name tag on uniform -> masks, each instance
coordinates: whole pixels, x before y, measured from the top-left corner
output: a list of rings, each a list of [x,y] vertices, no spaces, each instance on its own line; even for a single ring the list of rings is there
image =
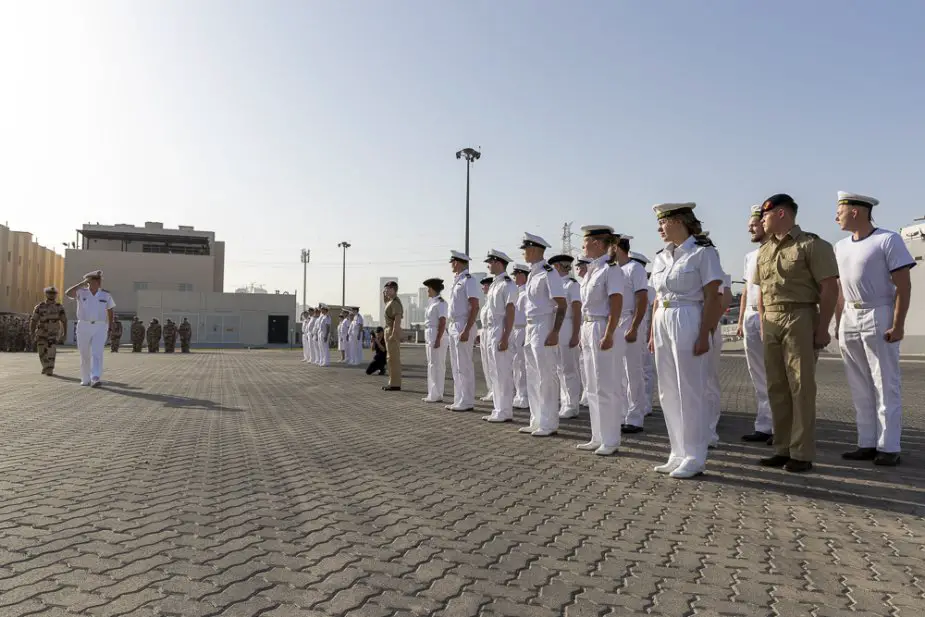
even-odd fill
[[[104,303],[108,302],[104,299],[99,299],[99,302]]]

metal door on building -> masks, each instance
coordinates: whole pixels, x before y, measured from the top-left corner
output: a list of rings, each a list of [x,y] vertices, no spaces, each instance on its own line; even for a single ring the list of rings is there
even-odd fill
[[[205,317],[205,342],[217,344],[240,343],[240,327],[241,317],[238,315],[222,315],[212,314]]]

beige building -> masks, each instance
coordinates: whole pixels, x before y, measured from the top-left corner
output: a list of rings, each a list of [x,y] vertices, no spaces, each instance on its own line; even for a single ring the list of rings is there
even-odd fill
[[[42,246],[35,242],[31,233],[27,232],[12,231],[4,225],[0,225],[0,313],[31,313],[35,305],[44,299],[44,288],[50,285],[55,285],[61,290],[65,274],[64,258],[53,250]]]

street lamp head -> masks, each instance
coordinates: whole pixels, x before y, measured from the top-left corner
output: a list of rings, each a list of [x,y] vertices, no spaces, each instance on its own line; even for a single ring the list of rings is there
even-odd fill
[[[351,246],[351,244],[347,242],[340,242],[338,245],[338,247],[346,248],[350,248]]]
[[[472,148],[466,148],[456,152],[456,158],[459,159],[465,158],[468,162],[472,162],[479,159],[481,155],[479,151]]]

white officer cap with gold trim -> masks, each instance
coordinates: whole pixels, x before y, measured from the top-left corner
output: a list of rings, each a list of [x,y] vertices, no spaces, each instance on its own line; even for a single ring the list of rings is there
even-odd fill
[[[644,255],[640,253],[631,251],[628,255],[630,259],[636,261],[644,266],[648,264],[649,262],[648,258]]]
[[[634,237],[630,235],[624,234],[615,234],[619,240],[620,239],[621,239],[629,241],[634,239]]]
[[[530,269],[527,265],[520,263],[515,263],[512,268],[512,272],[517,273],[515,272],[520,272],[525,274],[529,274]]]
[[[102,277],[102,271],[100,270],[96,270],[88,273],[84,275],[85,280],[86,279],[101,279]]]
[[[696,206],[695,202],[684,202],[682,203],[663,203],[654,205],[653,210],[659,220],[672,216],[692,211]]]
[[[537,235],[525,232],[523,236],[520,248],[523,249],[530,247],[536,247],[545,249],[547,248],[551,248],[551,244],[541,237]]]
[[[499,260],[505,262],[505,264],[509,264],[513,261],[508,255],[503,252],[496,249],[492,249],[488,251],[487,256],[485,260],[486,263],[493,260]]]
[[[580,228],[584,237],[614,236],[614,230],[612,227],[604,225],[587,225]]]
[[[451,256],[450,261],[455,260],[465,262],[467,263],[471,261],[470,257],[465,253],[455,250],[451,250]]]
[[[838,205],[845,205],[872,208],[880,203],[878,199],[871,197],[842,191],[838,191],[837,195],[838,199]]]
[[[759,203],[751,206],[750,211],[750,216],[753,218],[762,218],[762,207]]]

